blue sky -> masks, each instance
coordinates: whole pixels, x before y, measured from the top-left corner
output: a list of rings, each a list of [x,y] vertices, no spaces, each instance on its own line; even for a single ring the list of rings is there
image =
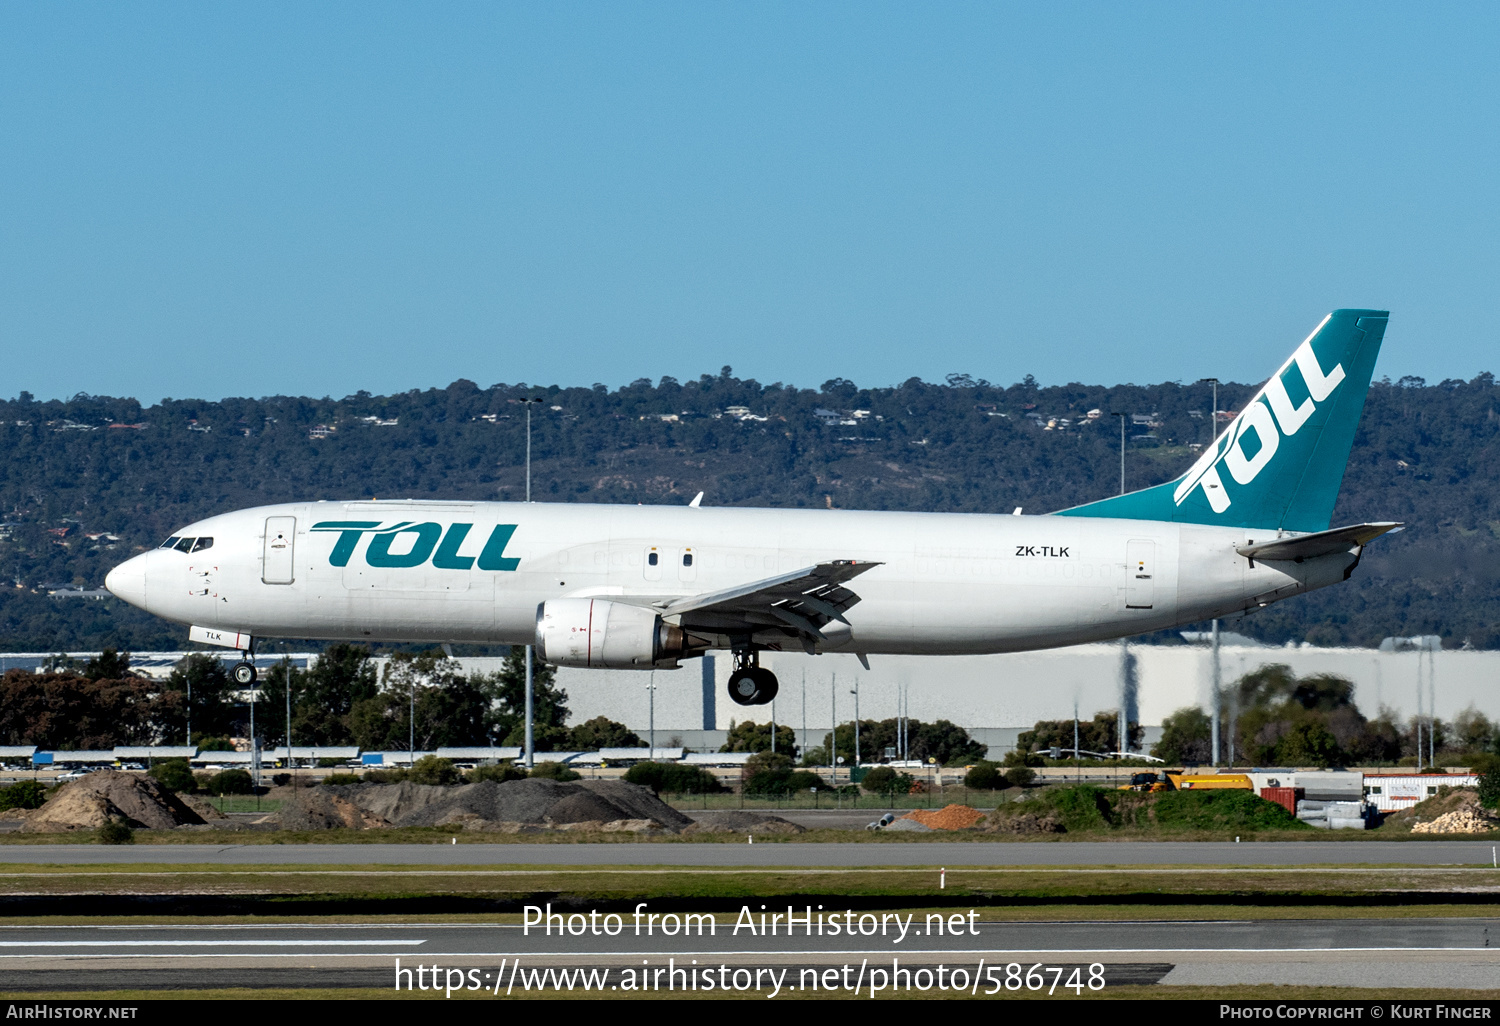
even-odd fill
[[[1031,372],[1043,383],[1263,378],[1332,306],[1378,306],[1394,312],[1378,374],[1465,378],[1500,367],[1494,355],[1500,165],[1500,65],[1492,59],[1500,7],[1476,4],[840,4],[739,4],[6,4],[0,10],[0,394],[190,396],[387,392],[471,380],[573,385],[719,372],[811,387],[838,375],[874,386],[962,371],[1007,384]]]

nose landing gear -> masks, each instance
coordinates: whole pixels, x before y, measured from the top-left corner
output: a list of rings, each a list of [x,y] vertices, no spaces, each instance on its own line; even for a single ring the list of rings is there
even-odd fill
[[[238,662],[232,669],[231,676],[235,683],[241,686],[249,686],[255,683],[258,677],[258,672],[254,663],[247,661]]]
[[[745,706],[769,704],[777,695],[779,686],[776,676],[770,670],[759,666],[756,653],[752,650],[747,652],[735,652],[736,667],[728,681],[729,696],[737,704]]]

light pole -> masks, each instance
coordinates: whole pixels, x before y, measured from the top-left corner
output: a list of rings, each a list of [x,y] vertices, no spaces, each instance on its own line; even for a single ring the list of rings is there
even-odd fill
[[[528,771],[534,768],[534,690],[533,648],[529,643],[525,648],[524,656],[525,662],[525,763]],[[521,400],[526,410],[526,453],[525,476],[525,502],[531,503],[531,459],[532,445],[531,424],[532,418],[531,413],[533,405],[544,401],[539,397],[529,397]]]
[[[855,684],[850,693],[854,695],[855,703],[854,734],[855,738],[855,745],[853,767],[857,770],[861,764],[860,733],[859,694],[859,681],[856,676]]]
[[[1217,618],[1212,621],[1211,637],[1212,645],[1211,743],[1211,760],[1216,768],[1220,755],[1221,714],[1221,693],[1222,687],[1220,645],[1220,622]],[[1204,383],[1210,383],[1212,388],[1211,435],[1211,448],[1216,449],[1217,441],[1217,387],[1221,380],[1215,377],[1209,377],[1200,380]]]
[[[806,700],[806,672],[804,667],[802,674],[802,732],[801,749],[804,759],[807,752],[807,745],[808,735],[807,731]]]
[[[292,721],[290,696],[292,680],[290,659],[287,659],[286,664],[285,684],[286,688],[286,743],[288,754],[288,765],[292,767],[293,775],[293,785],[294,791],[296,786],[295,767],[292,756]]]
[[[1126,440],[1126,421],[1127,413],[1119,412],[1114,412],[1110,415],[1120,418],[1120,476],[1119,495],[1125,495],[1125,462]]]
[[[651,671],[647,688],[649,695],[649,730],[650,760],[655,761],[656,751],[654,725],[654,693],[656,689],[654,682],[654,671]]]
[[[836,732],[837,725],[836,702],[837,691],[836,680],[836,674],[831,674],[831,716],[833,724],[830,734],[830,740],[828,757],[833,779],[833,784],[836,791],[837,785]]]

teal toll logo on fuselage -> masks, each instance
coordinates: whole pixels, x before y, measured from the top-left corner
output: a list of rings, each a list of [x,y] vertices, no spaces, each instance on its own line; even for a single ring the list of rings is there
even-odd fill
[[[365,561],[369,566],[385,568],[409,568],[421,565],[431,558],[433,566],[441,569],[468,570],[475,566],[484,571],[514,571],[519,567],[519,558],[505,556],[504,552],[517,526],[511,523],[494,526],[478,557],[460,555],[459,551],[474,525],[467,523],[452,523],[446,528],[435,522],[401,522],[387,526],[379,521],[330,521],[316,523],[309,529],[314,532],[336,532],[339,536],[330,554],[330,565],[341,567],[347,566],[362,536],[369,534],[371,538],[365,550]],[[392,553],[393,544],[400,535],[415,535],[411,549]]]

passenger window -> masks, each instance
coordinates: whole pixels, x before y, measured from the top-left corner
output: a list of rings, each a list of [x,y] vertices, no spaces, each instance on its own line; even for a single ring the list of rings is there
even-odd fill
[[[198,552],[212,547],[214,542],[213,537],[201,537],[196,540],[192,550],[194,552]]]
[[[691,567],[693,564],[693,555],[690,553],[685,553],[682,558],[682,563],[684,567]]]
[[[193,543],[196,540],[192,538],[181,538],[175,548],[179,551],[186,553],[191,552]]]
[[[658,565],[659,559],[658,553],[652,551],[648,556],[648,564],[652,566]]]
[[[179,540],[178,536],[171,536],[159,547],[163,549],[169,549],[174,548]]]

